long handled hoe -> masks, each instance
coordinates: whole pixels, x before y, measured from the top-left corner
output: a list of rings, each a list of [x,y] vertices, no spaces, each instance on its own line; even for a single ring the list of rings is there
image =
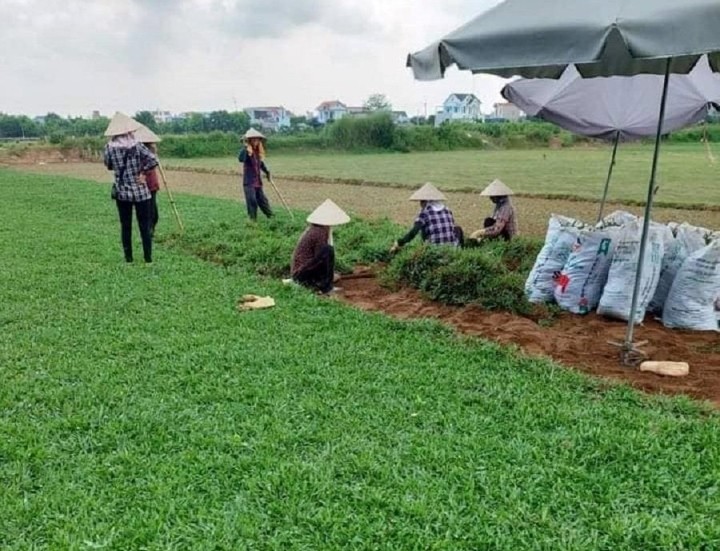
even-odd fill
[[[292,220],[294,220],[294,216],[292,212],[284,198],[275,184],[272,178],[270,176],[269,180],[272,186],[283,204],[288,212]]]
[[[161,165],[158,165],[159,170],[172,208],[177,222],[180,229],[181,233],[184,233],[184,227],[182,222],[174,200],[173,196],[169,187],[167,181],[164,171]]]

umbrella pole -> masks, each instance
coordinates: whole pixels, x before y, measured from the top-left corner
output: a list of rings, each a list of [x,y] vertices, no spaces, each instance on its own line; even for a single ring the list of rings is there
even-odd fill
[[[639,301],[640,287],[643,269],[643,260],[645,256],[647,245],[647,240],[650,224],[650,217],[655,191],[655,185],[661,139],[667,101],[671,62],[672,58],[668,58],[666,64],[665,75],[653,159],[644,218],[638,262],[626,336],[621,351],[621,358],[624,365],[629,366],[635,366],[645,355],[635,347],[633,340],[637,305]]]
[[[620,135],[620,132],[618,131],[615,136],[610,166],[608,172],[607,178],[601,203],[597,221],[598,223],[602,220],[604,212],[604,208],[606,203],[610,184],[612,177],[613,171],[616,161],[616,155],[618,147]]]
[[[173,196],[169,187],[167,181],[164,171],[161,165],[158,163],[158,167],[172,208],[181,233],[184,233],[184,227],[182,222],[174,200]]]

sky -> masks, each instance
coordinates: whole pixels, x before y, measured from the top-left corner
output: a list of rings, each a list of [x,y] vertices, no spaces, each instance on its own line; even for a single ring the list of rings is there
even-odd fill
[[[108,116],[118,110],[131,114],[141,110],[193,111],[232,110],[253,106],[283,106],[300,116],[315,109],[322,101],[338,99],[351,106],[361,105],[373,93],[385,94],[395,109],[407,111],[410,116],[432,114],[450,93],[475,93],[483,103],[482,111],[491,112],[505,81],[496,77],[449,70],[444,81],[416,82],[405,65],[407,53],[417,51],[500,1],[496,0],[43,0],[0,0],[0,113],[35,115],[54,112],[64,116],[89,116],[95,109]]]

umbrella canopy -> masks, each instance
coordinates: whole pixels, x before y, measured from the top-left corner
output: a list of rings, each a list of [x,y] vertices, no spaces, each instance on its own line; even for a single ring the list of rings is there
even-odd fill
[[[672,58],[671,73],[688,73],[702,54],[720,51],[720,3],[716,0],[587,0],[579,1],[557,0],[506,0],[423,50],[408,56],[407,63],[418,80],[435,80],[443,77],[446,69],[455,63],[460,69],[509,77],[515,75],[531,78],[559,78],[568,64],[576,64],[582,77],[623,75],[627,76],[641,73],[664,74],[666,67],[664,58]],[[709,56],[713,71],[720,71],[720,54]]]
[[[537,116],[576,134],[605,139],[635,140],[655,136],[658,120],[658,111],[663,85],[663,77],[658,75],[637,75],[633,77],[615,77],[583,79],[575,67],[570,65],[559,79],[520,79],[505,86],[501,92],[503,97],[531,116]],[[669,133],[701,121],[706,117],[709,106],[720,103],[720,75],[711,71],[707,58],[703,57],[689,74],[670,76],[663,132]]]

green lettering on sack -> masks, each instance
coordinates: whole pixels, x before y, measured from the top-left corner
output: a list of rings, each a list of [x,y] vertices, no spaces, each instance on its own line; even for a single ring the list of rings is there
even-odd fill
[[[598,251],[598,255],[602,254],[606,256],[608,255],[610,251],[611,239],[606,239],[601,240],[600,246]]]

